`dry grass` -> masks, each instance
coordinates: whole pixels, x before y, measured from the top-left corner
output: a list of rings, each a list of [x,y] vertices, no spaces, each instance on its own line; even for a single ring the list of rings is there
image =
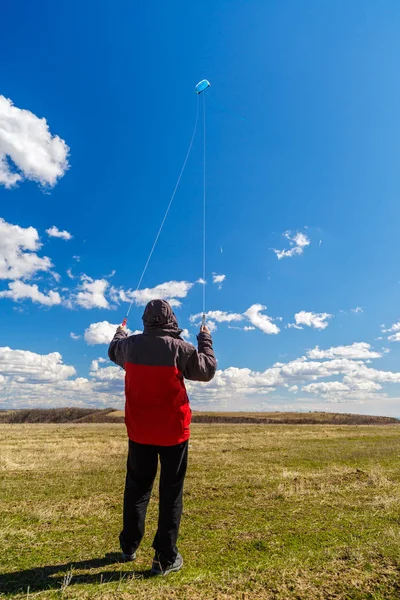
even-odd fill
[[[400,429],[396,426],[336,426],[194,425],[180,546],[185,560],[185,571],[162,580],[147,577],[152,556],[151,541],[156,522],[156,502],[150,504],[146,537],[134,567],[117,562],[118,539],[127,444],[123,425],[0,425],[0,474],[3,489],[0,501],[0,563],[0,598],[129,599],[253,600],[400,599]]]

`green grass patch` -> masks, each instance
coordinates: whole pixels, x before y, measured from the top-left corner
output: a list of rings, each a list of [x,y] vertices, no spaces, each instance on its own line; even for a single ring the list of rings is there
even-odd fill
[[[0,513],[0,598],[129,599],[176,600],[268,599],[325,600],[330,599],[379,600],[400,598],[400,434],[399,426],[261,425],[194,425],[179,547],[186,563],[182,572],[160,579],[148,577],[152,556],[151,543],[157,520],[157,484],[149,507],[147,533],[134,564],[120,564],[118,548],[127,445],[124,425],[0,425],[0,472],[1,484]]]

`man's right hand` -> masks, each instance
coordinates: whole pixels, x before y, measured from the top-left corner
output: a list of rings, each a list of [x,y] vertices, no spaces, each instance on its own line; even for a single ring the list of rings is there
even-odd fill
[[[200,333],[205,333],[210,335],[210,331],[206,325],[201,325],[200,329]]]

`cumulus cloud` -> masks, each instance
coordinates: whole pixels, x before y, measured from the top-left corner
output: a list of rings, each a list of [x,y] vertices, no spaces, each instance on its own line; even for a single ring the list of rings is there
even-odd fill
[[[109,285],[108,281],[104,279],[99,279],[95,280],[85,275],[81,275],[81,283],[78,287],[78,291],[72,295],[67,304],[71,308],[77,305],[85,309],[100,308],[109,309],[110,305],[105,295]]]
[[[84,338],[87,344],[91,345],[102,344],[109,344],[114,336],[118,325],[116,324],[112,324],[106,320],[101,322],[93,323],[85,330],[84,334]]]
[[[119,289],[112,287],[110,291],[110,295],[113,301],[131,302],[132,301],[139,306],[144,306],[150,301],[156,299],[165,299],[173,306],[178,308],[181,304],[180,299],[185,298],[194,284],[186,281],[169,281],[158,285],[153,288],[146,288],[136,291]]]
[[[302,326],[306,326],[322,330],[329,326],[328,320],[332,318],[333,315],[326,313],[317,313],[301,311],[295,315],[295,324],[288,324],[288,328],[293,328],[302,329]]]
[[[282,235],[289,241],[290,249],[282,250],[273,249],[278,259],[279,260],[297,255],[301,255],[306,247],[311,243],[309,238],[303,233],[299,232],[293,233],[291,231],[287,231]]]
[[[25,228],[11,224],[0,218],[0,279],[8,279],[12,280],[31,277],[40,271],[48,271],[53,266],[49,257],[39,257],[37,252],[41,247],[37,230],[32,227]]]
[[[0,96],[0,183],[7,188],[11,188],[24,179],[32,180],[44,186],[54,186],[59,178],[63,176],[68,167],[68,157],[69,149],[66,143],[57,135],[51,135],[46,119],[38,117],[30,111],[14,106],[10,99]]]
[[[311,407],[337,402],[357,403],[375,401],[375,414],[382,401],[389,401],[382,385],[400,383],[400,372],[385,371],[369,367],[372,351],[366,343],[359,342],[358,354],[352,351],[351,358],[346,357],[342,345],[325,351],[318,350],[319,361],[304,355],[286,363],[278,362],[262,371],[257,371],[246,368],[231,367],[217,371],[215,378],[209,383],[186,382],[194,406],[224,409],[258,407],[259,411],[264,407],[267,399],[278,389],[278,396],[283,393],[294,393],[298,399],[292,408],[299,407],[301,402],[306,402]],[[60,353],[41,355],[23,350],[14,350],[0,347],[0,396],[3,406],[46,405],[78,405],[95,403],[99,406],[121,405],[123,401],[123,386],[124,372],[118,367],[109,364],[103,356],[92,361],[88,378],[77,378],[74,367],[64,364]],[[113,335],[116,326],[108,324]],[[354,359],[362,354],[363,359]],[[301,398],[300,392],[308,399]]]
[[[393,335],[388,336],[388,340],[392,342],[399,342],[400,340],[400,321],[399,321],[395,323],[389,328],[385,328],[385,326],[382,326],[382,333],[390,333]]]
[[[277,334],[280,330],[270,316],[261,313],[263,310],[267,310],[265,306],[258,304],[254,304],[245,313],[236,313],[218,310],[208,311],[206,314],[207,325],[214,330],[217,328],[216,323],[227,323],[240,322],[247,319],[252,324],[242,327],[236,327],[229,324],[229,328],[234,329],[240,329],[246,331],[250,331],[257,328],[267,334]],[[189,317],[191,323],[199,324],[203,313],[198,313]]]
[[[53,237],[58,238],[65,240],[71,240],[72,236],[68,231],[64,230],[60,230],[55,226],[53,226],[45,231],[47,233],[49,237]]]
[[[400,340],[400,332],[396,332],[398,333],[393,334],[389,336],[388,335],[388,340],[392,342],[399,342]]]
[[[348,391],[349,387],[341,382],[335,381],[327,382],[314,383],[303,386],[302,391],[316,395],[329,393],[336,392]]]
[[[115,334],[118,324],[113,324],[107,321],[102,321],[100,322],[93,323],[84,331],[84,339],[88,345],[109,344],[113,338]],[[143,332],[139,330],[132,331],[128,329],[127,330],[128,335],[135,335]]]
[[[238,313],[234,313],[223,311],[217,310],[215,311],[209,311],[205,313],[206,319],[210,319],[217,322],[231,322],[240,321],[244,319],[243,315]],[[191,323],[195,323],[199,321],[202,317],[202,313],[198,313],[190,316],[189,319]]]
[[[76,376],[75,367],[63,363],[62,356],[57,352],[43,355],[24,350],[17,350],[6,347],[0,347],[0,401],[2,406],[6,408],[70,406],[115,406],[122,405],[123,390],[123,371],[115,366],[115,370],[122,373],[122,375],[111,377],[106,368],[97,370],[92,362],[91,379]],[[99,364],[103,360],[98,358]]]
[[[225,274],[221,274],[219,275],[215,273],[213,273],[213,284],[217,284],[218,285],[218,289],[222,289],[222,285],[225,280],[226,280],[226,276]]]
[[[279,327],[276,325],[268,315],[262,314],[262,311],[266,310],[266,307],[260,304],[253,304],[244,314],[253,325],[262,331],[267,334],[278,334],[280,331]]]
[[[120,368],[116,366],[112,366],[102,367],[98,366],[102,363],[107,362],[102,356],[100,358],[93,360],[90,367],[90,376],[91,376],[98,381],[123,380],[125,375],[124,371]]]
[[[317,346],[313,349],[307,352],[308,358],[315,359],[330,359],[340,357],[354,359],[369,359],[382,358],[382,353],[371,350],[371,345],[365,342],[356,342],[350,345],[333,347],[326,350],[322,350]]]
[[[36,284],[30,285],[19,280],[8,283],[9,290],[4,291],[0,291],[0,298],[9,298],[15,301],[19,301],[25,299],[30,299],[32,302],[41,304],[47,306],[60,305],[62,300],[59,293],[54,291],[49,291],[48,295],[40,292]]]
[[[226,275],[224,274],[219,275],[214,273],[213,276],[213,283],[216,284],[224,282],[226,278]]]
[[[232,367],[218,371],[214,380],[205,384],[189,383],[191,394],[201,403],[208,404],[230,402],[236,399],[241,402],[253,397],[269,395],[278,388],[283,388],[295,393],[299,391],[301,386],[302,391],[316,398],[322,398],[323,402],[357,402],[377,398],[376,394],[381,390],[381,383],[400,383],[400,373],[380,370],[368,367],[362,360],[353,360],[346,358],[336,358],[324,361],[310,360],[305,356],[286,363],[276,363],[261,373],[250,369]],[[331,378],[341,376],[343,381],[317,381]]]
[[[215,322],[211,320],[207,320],[206,323],[207,326],[210,332],[211,333],[212,333],[218,329],[218,328]]]
[[[77,374],[74,367],[63,364],[62,357],[58,352],[42,355],[32,352],[24,350],[15,350],[8,347],[0,347],[0,374],[6,377],[12,376],[15,383],[54,382],[62,381]]]

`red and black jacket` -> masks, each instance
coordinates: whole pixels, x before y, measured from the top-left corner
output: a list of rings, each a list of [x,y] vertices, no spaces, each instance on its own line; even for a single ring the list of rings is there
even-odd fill
[[[198,349],[181,339],[175,315],[167,302],[157,300],[149,303],[143,316],[144,326],[144,334],[128,336],[124,330],[117,331],[109,347],[109,356],[111,360],[125,369],[125,420],[129,438],[137,443],[165,446],[175,445],[186,441],[190,435],[191,410],[185,386],[184,379],[207,382],[214,377],[216,369],[216,361],[213,350],[211,335],[202,332],[198,336]]]

